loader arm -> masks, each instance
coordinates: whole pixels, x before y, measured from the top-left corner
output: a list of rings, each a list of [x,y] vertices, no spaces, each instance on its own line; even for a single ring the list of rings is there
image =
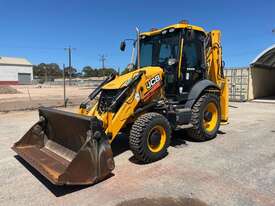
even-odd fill
[[[131,80],[125,88],[115,99],[106,112],[100,112],[99,105],[99,101],[94,105],[92,109],[88,112],[81,110],[82,114],[89,116],[95,116],[103,122],[103,126],[107,135],[110,139],[110,144],[114,140],[117,135],[128,121],[131,120],[131,117],[135,118],[134,113],[139,106],[139,103],[147,104],[147,101],[149,104],[150,95],[153,95],[155,91],[161,87],[161,83],[163,72],[161,68],[157,67],[153,68],[140,69],[130,73],[129,78]],[[147,90],[146,84],[150,81],[158,75],[159,79],[153,87]],[[119,102],[123,95],[127,96],[125,100],[121,101],[124,102],[120,105],[118,110],[114,112],[112,107],[115,107],[116,102]],[[123,81],[119,79],[116,80],[122,85]],[[109,84],[113,84],[112,82]]]
[[[130,94],[127,99],[122,105],[118,111],[117,113],[108,112],[104,115],[104,119],[106,123],[107,127],[105,131],[106,134],[111,137],[110,142],[112,142],[115,138],[125,123],[134,112],[140,100],[140,97],[139,91],[141,86],[140,82],[142,78],[142,72],[141,72],[134,78],[130,84],[123,92],[128,93]],[[139,97],[135,98],[135,95]]]
[[[220,95],[221,117],[222,122],[225,123],[228,121],[228,85],[227,78],[223,75],[222,49],[220,41],[221,35],[219,30],[214,30],[208,33],[208,37],[205,44],[206,50],[205,48],[206,54],[206,60],[208,67],[207,74],[208,78],[216,84],[217,84],[220,89],[221,95]]]

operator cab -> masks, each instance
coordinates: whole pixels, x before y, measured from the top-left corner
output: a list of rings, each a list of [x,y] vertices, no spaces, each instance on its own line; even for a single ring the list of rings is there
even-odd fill
[[[141,35],[140,40],[140,67],[153,66],[158,66],[164,69],[165,73],[165,90],[167,98],[174,101],[182,101],[186,100],[191,87],[198,81],[204,78],[206,69],[204,53],[204,41],[206,36],[204,32],[186,28],[184,29],[180,28],[168,28],[163,30],[159,33],[154,35]]]

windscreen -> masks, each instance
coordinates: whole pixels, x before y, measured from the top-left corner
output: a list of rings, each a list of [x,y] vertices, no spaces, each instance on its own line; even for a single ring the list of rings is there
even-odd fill
[[[152,66],[159,66],[163,67],[168,63],[168,59],[174,59],[178,60],[179,44],[179,38],[180,32],[176,30],[172,29],[169,30],[166,30],[160,34],[153,36],[142,36],[140,42],[140,65],[141,67]]]

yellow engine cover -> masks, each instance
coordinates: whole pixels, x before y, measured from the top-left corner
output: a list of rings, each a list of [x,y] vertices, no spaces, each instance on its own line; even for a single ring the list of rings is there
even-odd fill
[[[154,83],[156,83],[152,80],[151,80],[152,78],[159,75],[161,81],[163,74],[163,69],[162,69],[159,67],[144,67],[144,68],[136,70],[120,76],[118,76],[112,81],[103,86],[102,89],[118,89],[127,86],[127,83],[129,83],[131,79],[141,71],[144,71],[144,75],[143,75],[142,79],[139,84],[140,86],[140,84],[145,86],[146,82],[147,84]],[[158,78],[158,76],[156,79],[157,82]],[[153,81],[151,82],[147,82],[148,81]],[[146,86],[145,88],[147,88]]]

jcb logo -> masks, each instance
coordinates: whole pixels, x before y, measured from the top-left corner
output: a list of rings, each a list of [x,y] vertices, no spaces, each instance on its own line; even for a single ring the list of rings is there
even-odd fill
[[[149,80],[146,84],[147,91],[148,90],[149,90],[157,83],[161,80],[160,77],[160,75],[156,75],[156,76]]]

